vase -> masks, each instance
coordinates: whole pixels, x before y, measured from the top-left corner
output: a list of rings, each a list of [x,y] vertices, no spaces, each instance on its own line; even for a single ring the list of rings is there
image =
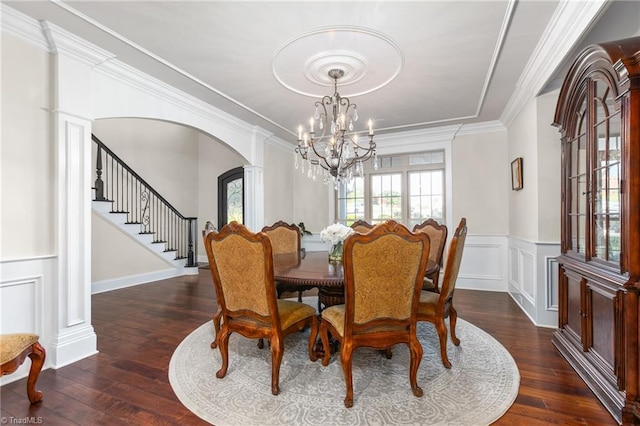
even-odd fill
[[[342,262],[343,258],[343,244],[342,242],[338,242],[332,246],[329,252],[329,262]]]

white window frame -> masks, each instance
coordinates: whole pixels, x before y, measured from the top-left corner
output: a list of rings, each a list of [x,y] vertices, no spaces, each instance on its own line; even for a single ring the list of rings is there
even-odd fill
[[[459,126],[450,126],[431,131],[427,130],[402,132],[391,134],[376,136],[375,140],[377,144],[377,153],[381,156],[406,154],[440,150],[444,151],[445,167],[445,223],[448,229],[454,229],[453,216],[453,197],[452,174],[453,169],[452,160],[452,142],[456,134],[460,130]],[[337,195],[333,185],[327,185],[327,190],[329,195],[328,216],[332,224],[337,221],[336,210]]]

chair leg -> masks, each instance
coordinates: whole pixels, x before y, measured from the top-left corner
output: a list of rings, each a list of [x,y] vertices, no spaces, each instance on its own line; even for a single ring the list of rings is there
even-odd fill
[[[410,339],[409,346],[411,358],[410,363],[410,382],[411,386],[414,396],[419,397],[423,397],[423,390],[418,386],[417,379],[417,374],[422,358],[423,354],[423,350],[422,346],[416,337],[414,336]]]
[[[391,347],[389,347],[385,349],[385,355],[386,359],[391,359],[393,354],[392,355],[392,351]]]
[[[310,337],[309,338],[308,347],[309,357],[312,362],[315,362],[318,358],[315,350],[315,346],[319,330],[318,319],[316,316],[314,316],[311,323]]]
[[[342,343],[340,355],[342,366],[345,378],[346,390],[346,396],[344,400],[344,404],[346,408],[351,408],[353,405],[353,390],[352,367],[352,363],[353,347],[349,344]]]
[[[435,323],[436,330],[438,334],[440,343],[441,358],[445,368],[451,368],[451,364],[448,359],[446,345],[447,347],[447,331],[445,323],[443,318],[439,317]]]
[[[218,306],[216,311],[213,316],[213,320],[212,318],[214,328],[215,336],[214,340],[210,345],[213,350],[217,347],[217,340],[220,333],[220,320],[222,312],[221,308],[222,307]]]
[[[271,352],[272,362],[272,369],[271,390],[273,395],[279,395],[279,372],[284,350],[284,346],[282,341],[276,334],[270,341]]]
[[[298,291],[298,302],[302,302],[302,293],[303,293],[302,291]]]
[[[434,285],[434,290],[436,293],[440,293],[439,284],[439,280],[440,272],[438,267],[438,271],[432,275],[432,281]]]
[[[31,359],[31,365],[27,382],[27,394],[29,399],[32,404],[42,401],[43,397],[42,392],[35,389],[36,383],[44,363],[46,356],[46,350],[37,342],[32,345],[32,352],[28,355]]]
[[[229,362],[228,355],[228,344],[229,338],[231,333],[223,326],[220,335],[218,339],[218,345],[222,359],[222,363],[221,367],[216,374],[216,378],[224,378],[226,374],[228,367]]]
[[[455,333],[455,329],[457,320],[457,313],[455,309],[451,305],[450,310],[450,332],[452,340],[453,344],[457,346],[461,345],[460,344],[460,340],[457,337]]]
[[[264,347],[264,342],[263,338],[259,338],[258,341],[257,346],[259,349],[263,349]]]
[[[329,343],[328,332],[327,324],[323,321],[321,321],[319,329],[320,338],[321,340],[324,353],[322,361],[322,366],[328,366],[330,360],[331,352]]]

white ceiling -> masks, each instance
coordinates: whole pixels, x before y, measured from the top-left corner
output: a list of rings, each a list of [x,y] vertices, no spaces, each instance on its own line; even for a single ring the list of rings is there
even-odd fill
[[[297,127],[312,115],[316,98],[334,93],[325,71],[337,65],[347,74],[338,84],[338,92],[357,104],[361,120],[356,124],[357,130],[365,130],[367,118],[373,119],[377,133],[499,120],[522,81],[521,77],[534,58],[542,36],[548,37],[559,1],[538,1],[472,0],[468,1],[356,1],[247,2],[243,1],[139,1],[2,1],[7,5],[32,17],[55,24],[112,53],[120,60],[248,122],[260,126],[287,141],[294,142]],[[638,2],[631,2],[636,11]]]

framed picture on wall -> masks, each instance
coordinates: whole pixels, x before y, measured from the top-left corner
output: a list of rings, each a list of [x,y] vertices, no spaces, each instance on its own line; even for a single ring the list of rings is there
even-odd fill
[[[522,163],[522,157],[518,157],[513,161],[511,163],[511,170],[512,190],[521,190],[523,187]]]

